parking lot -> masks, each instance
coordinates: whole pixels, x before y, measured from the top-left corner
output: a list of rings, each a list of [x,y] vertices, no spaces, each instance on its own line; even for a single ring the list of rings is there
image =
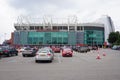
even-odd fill
[[[98,51],[91,51],[86,53],[82,53],[74,52],[73,57],[62,57],[61,53],[55,53],[55,55],[54,59],[52,63],[48,62],[45,62],[35,63],[35,58],[33,57],[22,57],[22,55],[20,52],[18,56],[8,57],[7,57],[0,59],[0,80],[120,80],[120,51],[108,49],[101,49]],[[96,59],[98,55],[99,52],[100,56],[101,59]],[[103,52],[106,53],[106,56],[103,56]]]

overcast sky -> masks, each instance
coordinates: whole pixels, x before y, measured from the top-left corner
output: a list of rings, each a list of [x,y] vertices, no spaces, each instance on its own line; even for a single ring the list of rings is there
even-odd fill
[[[99,18],[103,15],[109,15],[112,19],[114,23],[116,32],[117,31],[120,31],[120,0],[0,0],[0,43],[5,39],[9,39],[10,37],[11,32],[13,32],[15,30],[13,24],[17,21],[17,17],[21,15],[34,16],[38,16],[43,17],[45,15],[49,15],[57,18],[62,18],[74,15],[78,16],[77,17],[79,22],[90,22],[95,20]]]

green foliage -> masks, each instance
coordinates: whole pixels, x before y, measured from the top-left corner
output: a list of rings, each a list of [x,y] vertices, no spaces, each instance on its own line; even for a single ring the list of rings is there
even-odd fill
[[[116,42],[115,41],[116,45],[120,45],[120,34],[119,36]]]
[[[120,34],[117,30],[117,32],[112,32],[110,33],[108,38],[108,42],[115,45],[120,45]]]

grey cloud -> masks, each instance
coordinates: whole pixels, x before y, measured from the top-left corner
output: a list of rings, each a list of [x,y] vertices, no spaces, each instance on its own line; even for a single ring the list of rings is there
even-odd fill
[[[62,8],[68,8],[73,7],[73,3],[69,0],[63,0],[65,1],[57,0],[8,0],[11,6],[12,5],[14,7],[19,8],[17,9],[23,8],[27,9],[34,8],[34,6],[44,7],[48,5],[55,5]]]
[[[113,1],[115,0],[108,0],[110,1],[106,0],[8,0],[10,5],[15,8],[18,9],[22,9],[26,10],[27,14],[30,15],[38,15],[43,16],[44,14],[48,14],[56,16],[65,16],[70,14],[70,15],[74,14],[78,16],[80,18],[82,17],[83,19],[94,18],[99,15],[103,14],[104,16],[104,13],[107,13],[108,15],[115,11],[116,6],[118,6],[119,8],[120,2],[119,0]],[[112,14],[111,16],[113,16]]]
[[[10,5],[15,8],[18,9],[22,9],[26,10],[27,14],[31,14],[29,15],[34,14],[32,15],[41,14],[39,13],[44,14],[54,14],[54,12],[58,12],[66,9],[66,11],[70,9],[72,10],[76,7],[75,6],[72,0],[63,0],[65,1],[57,0],[8,0]]]

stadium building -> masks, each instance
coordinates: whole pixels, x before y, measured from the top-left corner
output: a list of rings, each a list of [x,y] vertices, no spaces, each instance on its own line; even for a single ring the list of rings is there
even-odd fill
[[[33,22],[26,23],[22,22],[16,23],[14,25],[15,29],[16,29],[13,34],[13,44],[16,45],[69,45],[84,44],[91,45],[91,46],[95,45],[102,46],[107,40],[108,36],[108,34],[106,37],[106,31],[109,35],[109,33],[114,31],[112,27],[114,27],[110,17],[107,16],[107,23],[105,24],[104,22],[100,22],[100,19],[99,22],[89,23],[79,23],[75,21],[76,22],[71,22],[69,21],[65,23],[56,23],[52,21],[45,22],[41,23],[31,23]],[[111,31],[108,31],[109,27]],[[107,26],[105,25],[108,24]]]

